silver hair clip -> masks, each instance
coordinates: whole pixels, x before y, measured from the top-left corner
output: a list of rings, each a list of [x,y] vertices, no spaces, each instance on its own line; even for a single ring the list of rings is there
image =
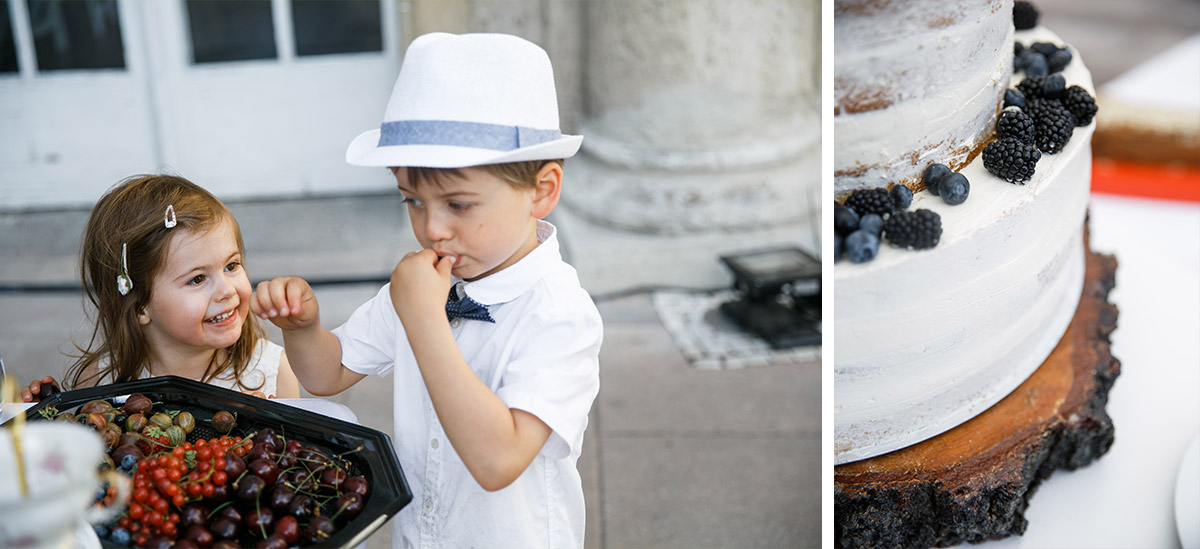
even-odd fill
[[[164,226],[169,229],[174,227],[177,225],[177,221],[175,211],[172,205],[168,205],[164,215]]]
[[[128,273],[127,258],[127,244],[122,242],[122,256],[123,272],[117,276],[117,287],[118,291],[122,296],[127,295],[134,285]]]

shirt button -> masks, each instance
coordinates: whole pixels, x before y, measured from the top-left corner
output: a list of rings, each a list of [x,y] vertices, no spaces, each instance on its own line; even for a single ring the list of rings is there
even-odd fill
[[[454,318],[455,319],[452,319],[450,325],[451,323],[452,328],[458,328],[462,323],[462,319],[460,318]]]
[[[424,503],[424,508],[425,512],[429,512],[431,511],[433,506],[432,501],[427,499]]]
[[[433,438],[431,441],[431,447],[436,450],[439,446],[439,442],[437,438]]]

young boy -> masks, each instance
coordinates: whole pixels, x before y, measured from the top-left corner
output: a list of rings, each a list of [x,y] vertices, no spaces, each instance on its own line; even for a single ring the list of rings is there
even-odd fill
[[[601,317],[571,267],[561,260],[554,227],[543,220],[557,204],[563,178],[562,159],[575,155],[583,137],[561,135],[550,60],[540,47],[514,36],[490,34],[431,34],[418,37],[408,49],[380,129],[361,134],[348,148],[347,159],[351,164],[390,168],[404,197],[414,233],[424,249],[406,255],[395,268],[390,283],[332,333],[321,328],[316,300],[306,281],[290,276],[260,283],[252,301],[254,312],[280,326],[294,372],[307,390],[316,395],[336,394],[369,375],[394,374],[394,443],[415,499],[395,517],[395,547],[583,547],[584,503],[577,463],[591,405],[598,391],[598,354],[602,337]]]

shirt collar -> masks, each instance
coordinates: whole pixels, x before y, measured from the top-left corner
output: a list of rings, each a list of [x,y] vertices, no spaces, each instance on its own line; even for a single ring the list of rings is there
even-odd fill
[[[525,256],[509,267],[478,280],[469,282],[452,275],[451,285],[462,283],[461,292],[484,305],[493,305],[511,301],[525,292],[544,277],[561,259],[555,226],[550,223],[539,219],[537,227],[537,239],[539,244]]]

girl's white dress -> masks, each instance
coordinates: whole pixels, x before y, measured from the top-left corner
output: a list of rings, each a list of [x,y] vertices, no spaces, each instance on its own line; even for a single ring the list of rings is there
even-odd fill
[[[268,396],[276,396],[278,371],[283,350],[281,346],[263,338],[259,342],[255,349],[250,362],[243,372],[243,379],[242,386],[238,385],[236,377],[230,372],[210,380],[209,384],[237,391],[260,391]],[[153,377],[150,372],[144,370],[138,379],[144,379]],[[113,382],[111,376],[106,376],[101,384],[109,384]]]

